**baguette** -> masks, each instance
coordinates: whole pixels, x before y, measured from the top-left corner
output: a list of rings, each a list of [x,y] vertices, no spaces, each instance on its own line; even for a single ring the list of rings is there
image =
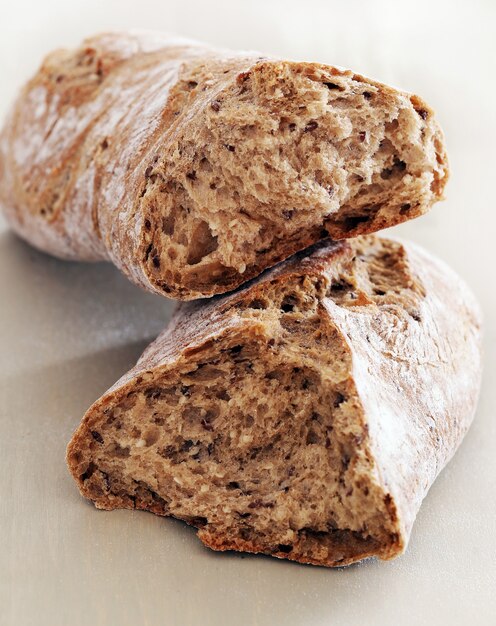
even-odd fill
[[[65,259],[113,261],[133,282],[153,292],[185,300],[227,292],[298,251],[326,237],[340,239],[373,232],[421,215],[442,197],[448,170],[442,134],[430,108],[421,99],[336,67],[266,58],[255,53],[236,53],[145,32],[100,35],[86,40],[78,50],[53,52],[20,94],[0,137],[0,203],[12,228],[34,246]]]
[[[272,269],[238,292],[206,302],[182,303],[171,324],[144,353],[136,365],[90,408],[68,446],[68,466],[82,494],[101,509],[134,508],[178,518],[198,528],[198,537],[210,548],[260,553],[325,566],[345,565],[372,555],[389,560],[404,551],[418,509],[432,482],[454,453],[471,423],[477,399],[481,371],[479,310],[469,290],[448,267],[412,245],[370,236],[346,242],[322,243]]]

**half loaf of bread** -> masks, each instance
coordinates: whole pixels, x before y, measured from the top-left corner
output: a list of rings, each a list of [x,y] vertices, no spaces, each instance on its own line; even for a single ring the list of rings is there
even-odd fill
[[[330,566],[347,564],[374,555],[387,560],[404,551],[418,509],[432,482],[459,445],[472,420],[477,400],[480,372],[480,325],[477,304],[463,283],[443,264],[414,246],[369,236],[347,242],[323,243],[274,268],[238,292],[209,301],[181,305],[171,324],[144,353],[136,365],[89,409],[68,447],[68,464],[82,494],[102,509],[135,508],[181,519],[198,528],[199,538],[212,549],[257,552],[308,563]]]
[[[59,257],[83,260],[111,260],[134,282],[149,290],[180,299],[191,299],[229,291],[290,255],[326,237],[339,239],[379,230],[425,213],[442,195],[448,174],[442,135],[431,109],[420,99],[348,71],[325,65],[278,60],[244,52],[236,53],[148,33],[103,34],[85,41],[80,49],[53,52],[22,91],[7,120],[0,139],[0,203],[12,227],[33,245]]]

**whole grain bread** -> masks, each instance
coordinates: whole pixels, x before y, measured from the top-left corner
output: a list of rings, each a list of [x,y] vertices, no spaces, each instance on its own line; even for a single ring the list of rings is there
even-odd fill
[[[325,237],[340,239],[385,228],[425,213],[442,196],[447,176],[447,164],[442,135],[431,109],[420,99],[337,67],[266,58],[255,53],[237,53],[150,33],[103,34],[86,40],[78,50],[53,52],[22,91],[7,120],[0,139],[0,203],[12,227],[36,247],[63,258],[85,260],[112,260],[133,282],[155,292],[184,300],[229,291],[295,252]]]
[[[82,494],[102,509],[135,508],[181,519],[198,528],[198,537],[212,549],[257,552],[308,563],[330,566],[347,564],[372,555],[388,560],[404,551],[418,509],[432,482],[457,448],[469,426],[475,410],[480,378],[480,323],[477,305],[468,289],[449,268],[413,245],[369,236],[347,242],[319,244],[274,268],[232,295],[181,305],[170,326],[149,346],[135,366],[89,409],[68,447],[67,461]]]

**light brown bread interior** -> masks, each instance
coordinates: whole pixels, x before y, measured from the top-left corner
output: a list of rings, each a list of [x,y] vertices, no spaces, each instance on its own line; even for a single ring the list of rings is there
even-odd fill
[[[145,230],[147,273],[165,292],[174,281],[199,292],[208,291],[214,278],[221,284],[232,286],[305,246],[331,234],[335,240],[375,231],[421,214],[442,197],[447,171],[442,137],[431,110],[416,97],[408,97],[356,75],[314,64],[262,61],[239,76],[205,105],[194,134],[187,125],[175,142],[169,156],[150,166],[141,204],[146,219]],[[193,69],[182,83],[184,90],[199,89],[206,70]]]

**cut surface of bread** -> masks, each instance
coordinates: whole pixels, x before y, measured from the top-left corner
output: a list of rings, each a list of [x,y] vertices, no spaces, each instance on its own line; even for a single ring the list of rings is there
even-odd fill
[[[75,259],[110,259],[136,283],[152,291],[184,300],[229,291],[290,255],[326,237],[337,239],[373,232],[421,215],[442,197],[448,170],[443,138],[432,111],[421,99],[334,66],[271,59],[251,53],[237,53],[144,33],[105,34],[88,40],[76,51],[57,51],[47,58],[38,73],[24,89],[7,120],[0,142],[0,202],[13,228],[33,244],[55,255]]]
[[[477,307],[469,291],[449,269],[417,249],[391,240],[366,237],[347,243],[323,244],[276,267],[233,295],[181,306],[168,329],[147,349],[135,367],[90,408],[68,447],[68,466],[83,495],[102,509],[135,508],[178,518],[198,528],[198,537],[211,549],[259,552],[306,563],[332,566],[348,564],[369,556],[389,559],[404,551],[417,510],[431,483],[454,452],[470,424],[476,405],[480,371],[479,321]]]

